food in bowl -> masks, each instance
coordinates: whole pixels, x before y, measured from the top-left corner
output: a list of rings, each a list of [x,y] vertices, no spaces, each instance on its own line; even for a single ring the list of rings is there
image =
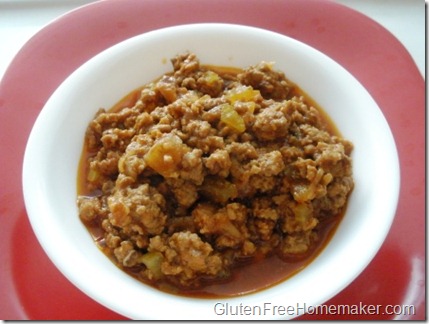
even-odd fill
[[[400,178],[398,158],[393,136],[381,111],[372,97],[354,77],[337,63],[319,51],[289,37],[257,28],[227,24],[194,24],[154,30],[121,42],[97,55],[81,66],[66,79],[51,96],[37,118],[28,140],[23,165],[23,188],[26,208],[33,229],[41,245],[55,265],[67,279],[91,298],[113,311],[133,319],[183,320],[196,319],[249,320],[249,315],[218,314],[213,307],[219,303],[233,307],[246,306],[254,307],[320,305],[335,296],[358,276],[374,257],[384,241],[394,217],[398,198]],[[121,98],[132,90],[150,82],[171,70],[168,59],[187,50],[197,53],[202,62],[220,66],[233,66],[244,68],[264,60],[272,62],[316,101],[332,119],[344,137],[353,143],[353,179],[356,184],[347,202],[347,209],[327,245],[298,272],[286,280],[276,281],[284,267],[295,266],[301,262],[287,263],[274,256],[233,269],[231,281],[205,286],[204,290],[219,294],[219,287],[229,287],[232,292],[239,281],[244,294],[235,297],[221,298],[230,293],[223,290],[218,298],[190,298],[176,294],[165,293],[139,281],[120,269],[101,252],[79,217],[76,201],[76,183],[82,151],[83,134],[100,107],[111,107]],[[300,315],[306,310],[300,309],[295,312],[284,314],[269,312],[255,316],[261,319],[289,319]],[[250,294],[255,283],[268,280],[266,288]]]
[[[194,53],[184,53],[172,58],[173,71],[130,93],[109,110],[100,109],[87,128],[80,166],[78,197],[79,215],[101,250],[119,267],[139,280],[166,291],[181,294],[238,295],[243,293],[237,283],[232,290],[222,290],[223,284],[232,281],[253,280],[252,291],[274,284],[292,275],[315,257],[325,245],[341,218],[354,185],[351,155],[353,144],[341,136],[330,119],[316,103],[281,72],[275,70],[273,63],[262,62],[244,69],[202,65]],[[234,275],[239,269],[251,265],[263,269],[263,264],[274,258],[280,259],[282,263],[280,274],[270,283]]]

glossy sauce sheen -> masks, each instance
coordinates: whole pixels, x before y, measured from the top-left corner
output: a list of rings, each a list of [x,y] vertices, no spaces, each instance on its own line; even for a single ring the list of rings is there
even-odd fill
[[[85,224],[95,242],[101,251],[109,257],[119,268],[140,281],[166,292],[191,297],[205,298],[228,297],[243,295],[255,292],[271,287],[288,279],[304,268],[316,258],[323,250],[330,240],[344,215],[346,206],[339,215],[332,216],[329,220],[321,220],[317,227],[318,241],[305,255],[298,258],[285,260],[275,254],[260,258],[255,257],[249,260],[244,260],[237,266],[233,268],[231,276],[226,280],[211,280],[207,286],[195,289],[181,289],[165,283],[152,282],[144,280],[138,275],[139,269],[124,268],[116,262],[109,249],[105,247],[103,235],[103,231],[98,224],[90,223]],[[337,128],[325,111],[309,96],[300,88],[288,80],[293,86],[292,95],[304,97],[307,104],[316,108],[321,114],[325,129],[332,135],[342,136]],[[96,193],[86,191],[87,168],[86,164],[89,154],[84,146],[81,157],[79,167],[77,186],[77,195],[95,195]],[[118,111],[126,107],[132,107],[139,98],[142,87],[132,91],[111,107],[108,111]],[[228,74],[235,75],[243,70],[237,68],[206,65],[204,66],[223,76]]]

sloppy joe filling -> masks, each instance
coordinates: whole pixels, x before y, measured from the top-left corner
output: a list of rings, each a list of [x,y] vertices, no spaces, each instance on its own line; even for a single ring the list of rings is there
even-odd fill
[[[224,68],[202,65],[194,53],[185,53],[172,58],[173,71],[131,93],[109,110],[100,109],[88,126],[80,167],[77,203],[81,219],[91,232],[99,247],[119,267],[144,282],[174,293],[182,293],[241,280],[248,281],[246,292],[270,285],[269,280],[237,279],[236,273],[254,263],[263,264],[274,258],[280,261],[268,263],[277,268],[271,271],[286,279],[298,268],[288,265],[308,263],[326,242],[330,232],[340,220],[353,186],[351,156],[353,143],[341,137],[323,111],[281,72],[274,69],[273,63],[263,62],[245,69]],[[224,294],[242,294],[241,285]],[[271,276],[262,265],[260,277]]]

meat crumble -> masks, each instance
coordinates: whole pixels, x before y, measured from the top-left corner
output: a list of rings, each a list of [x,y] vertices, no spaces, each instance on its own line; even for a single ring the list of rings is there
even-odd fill
[[[245,69],[225,69],[201,64],[194,53],[185,53],[172,58],[173,71],[135,91],[110,110],[100,109],[87,128],[80,170],[81,179],[77,202],[81,219],[92,232],[102,250],[121,268],[150,284],[164,283],[179,288],[191,289],[229,279],[236,266],[244,260],[262,259],[266,256],[276,254],[287,263],[309,256],[314,247],[322,243],[319,233],[326,222],[339,220],[353,186],[351,155],[353,144],[340,137],[325,115],[281,72],[275,70],[272,63],[263,62]]]

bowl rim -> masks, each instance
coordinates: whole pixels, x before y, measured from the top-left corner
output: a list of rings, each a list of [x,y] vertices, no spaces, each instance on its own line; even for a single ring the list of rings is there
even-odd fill
[[[336,274],[337,280],[341,280],[342,284],[334,288],[322,285],[327,292],[323,297],[310,299],[308,305],[318,305],[328,300],[348,285],[360,274],[373,258],[381,246],[389,230],[394,218],[399,195],[400,180],[399,175],[399,162],[393,136],[387,123],[381,111],[370,95],[356,79],[339,64],[324,54],[306,44],[282,34],[260,28],[241,25],[220,23],[196,23],[162,28],[135,36],[120,42],[94,56],[72,73],[54,92],[40,113],[30,134],[24,156],[23,171],[23,189],[25,205],[31,225],[44,250],[55,265],[71,282],[91,297],[109,308],[131,318],[141,318],[141,313],[127,309],[126,305],[119,306],[110,298],[106,297],[105,291],[88,291],[87,286],[90,282],[75,276],[64,261],[52,245],[54,239],[61,241],[61,237],[54,234],[46,238],[44,226],[40,224],[39,214],[43,211],[49,214],[54,211],[43,195],[46,184],[40,177],[40,172],[34,172],[34,162],[47,173],[49,168],[38,155],[49,154],[48,146],[40,146],[40,141],[49,139],[49,131],[45,128],[50,119],[50,115],[55,109],[55,103],[65,94],[70,95],[74,94],[66,91],[70,85],[91,73],[91,69],[96,70],[102,64],[121,54],[121,50],[128,46],[132,48],[148,42],[152,42],[160,36],[170,35],[187,35],[198,30],[202,30],[213,33],[231,31],[236,34],[241,33],[258,35],[259,38],[266,37],[279,42],[284,42],[293,47],[300,48],[305,52],[310,52],[322,60],[325,68],[334,66],[346,76],[352,79],[351,84],[360,86],[367,96],[367,102],[377,108],[376,116],[383,125],[384,134],[383,141],[389,148],[389,158],[391,162],[389,171],[393,177],[385,197],[390,203],[389,208],[377,211],[387,214],[382,233],[378,235],[364,257],[360,256],[359,260],[350,260],[355,266],[353,273]],[[152,288],[145,286],[144,289],[138,289],[138,293],[135,297],[144,293],[151,294],[155,293],[162,302],[175,303],[175,307],[183,310],[187,309],[187,313],[205,317],[203,312],[189,312],[189,298],[160,293]],[[279,303],[282,299],[284,283],[280,283],[268,289],[258,292],[259,295],[268,291],[271,297]],[[193,309],[197,304],[206,308],[208,303],[212,305],[216,304],[217,300],[213,299],[206,300],[192,299]],[[240,302],[251,305],[258,301],[253,294],[239,296]],[[74,262],[87,262],[77,251],[71,251]],[[165,320],[165,316],[178,319],[177,314],[166,314],[162,312],[153,317]],[[85,265],[85,270],[97,272],[97,268],[92,265]],[[123,282],[132,285],[135,280],[131,278],[123,278]],[[209,316],[210,319],[219,319],[219,316]],[[111,278],[100,274],[103,280]],[[313,264],[320,259],[320,254],[312,263]],[[308,272],[306,267],[300,274]],[[227,298],[231,302],[237,299]],[[278,316],[269,316],[269,318],[278,318]],[[284,317],[280,318],[291,318],[295,316]],[[233,316],[235,320],[239,316]]]

